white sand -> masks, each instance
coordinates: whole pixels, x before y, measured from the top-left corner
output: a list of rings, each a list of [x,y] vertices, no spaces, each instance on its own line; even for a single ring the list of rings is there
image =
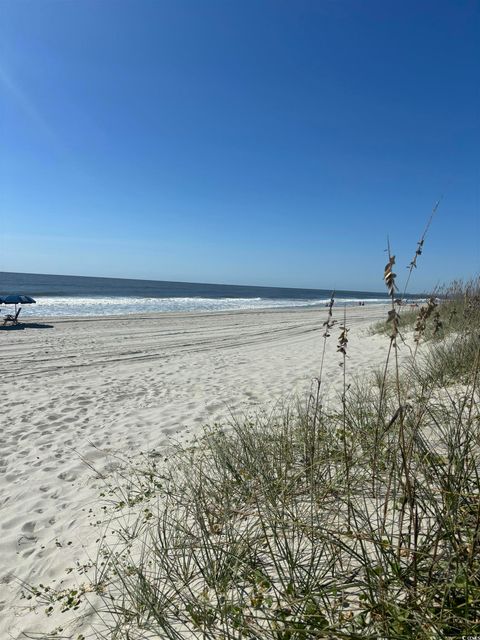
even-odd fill
[[[72,616],[66,613],[46,618],[42,613],[29,610],[30,602],[19,598],[19,579],[32,584],[56,584],[67,578],[66,569],[83,563],[95,552],[98,530],[91,527],[88,510],[95,507],[101,484],[88,464],[107,474],[109,469],[108,451],[135,453],[168,444],[170,438],[185,439],[205,424],[221,420],[231,414],[268,409],[286,397],[304,396],[318,372],[323,344],[322,335],[327,309],[297,309],[201,314],[166,314],[104,318],[44,320],[52,328],[29,327],[0,330],[0,345],[3,368],[1,387],[2,426],[0,443],[0,638],[23,638],[25,632],[43,635],[60,624],[65,630],[58,636],[76,639],[80,631],[88,636],[88,622],[71,626],[64,624]],[[348,370],[364,373],[384,360],[388,338],[367,335],[368,324],[386,316],[386,307],[380,306],[348,308],[349,346]],[[340,389],[342,374],[336,349],[339,328],[335,325],[329,337],[324,379],[331,392]],[[334,317],[342,322],[343,310],[336,308]]]

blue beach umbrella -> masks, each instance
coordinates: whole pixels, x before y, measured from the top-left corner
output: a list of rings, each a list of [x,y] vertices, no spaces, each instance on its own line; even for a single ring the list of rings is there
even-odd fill
[[[14,294],[12,295],[0,296],[0,303],[7,304],[31,304],[37,302],[31,297],[26,295]]]
[[[32,304],[37,302],[33,298],[27,295],[15,294],[11,294],[13,295],[0,296],[0,304],[15,304],[15,314],[17,311],[17,304]]]

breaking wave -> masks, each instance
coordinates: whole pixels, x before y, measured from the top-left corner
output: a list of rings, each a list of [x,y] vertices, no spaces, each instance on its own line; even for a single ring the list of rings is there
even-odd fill
[[[163,312],[205,312],[285,308],[305,307],[318,307],[325,306],[331,298],[322,298],[307,300],[303,299],[240,298],[171,297],[165,298],[123,297],[112,296],[110,297],[36,297],[37,304],[28,305],[24,310],[24,315],[39,317],[98,316],[117,315],[124,315]],[[383,298],[339,298],[334,301],[336,306],[340,305],[355,306],[361,302],[367,305],[388,302]]]

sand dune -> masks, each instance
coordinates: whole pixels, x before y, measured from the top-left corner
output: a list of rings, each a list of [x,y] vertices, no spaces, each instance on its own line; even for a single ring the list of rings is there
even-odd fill
[[[282,400],[305,395],[318,372],[322,346],[322,323],[326,317],[325,308],[193,314],[166,314],[89,319],[35,319],[36,325],[0,330],[0,346],[4,368],[0,389],[2,428],[0,438],[0,638],[21,638],[23,632],[43,634],[61,624],[65,629],[63,637],[74,637],[88,629],[88,621],[68,627],[63,619],[53,619],[29,610],[30,601],[19,599],[20,581],[46,584],[67,579],[69,568],[86,562],[95,549],[96,530],[92,531],[89,509],[93,509],[102,483],[93,471],[108,475],[111,463],[108,452],[136,453],[168,444],[171,439],[188,438],[205,424],[224,420],[232,414],[269,410]],[[368,336],[367,327],[374,320],[386,317],[384,305],[348,309],[349,340],[348,370],[366,371],[384,358],[386,338]],[[343,379],[336,347],[339,330],[335,327],[327,344],[326,387],[334,394]],[[343,310],[336,309],[334,318],[343,319]]]

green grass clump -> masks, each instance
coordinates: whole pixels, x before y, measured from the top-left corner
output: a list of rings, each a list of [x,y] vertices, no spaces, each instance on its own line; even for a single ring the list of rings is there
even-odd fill
[[[399,329],[402,334],[414,333],[427,340],[442,340],[448,335],[454,332],[467,333],[475,328],[480,322],[480,277],[476,277],[465,283],[461,281],[455,281],[450,285],[437,290],[432,293],[427,303],[423,304],[402,304],[398,306],[399,320]],[[372,333],[390,334],[392,328],[388,322],[384,321],[375,324],[372,329]]]

